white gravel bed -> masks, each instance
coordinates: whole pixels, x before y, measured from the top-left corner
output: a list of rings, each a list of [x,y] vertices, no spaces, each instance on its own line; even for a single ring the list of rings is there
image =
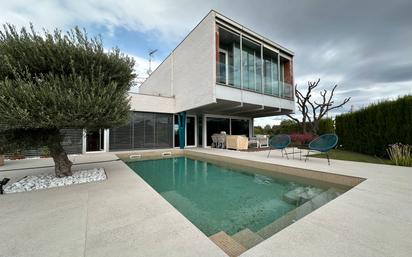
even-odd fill
[[[4,187],[4,191],[6,194],[11,193],[23,192],[49,188],[65,186],[74,184],[78,184],[92,182],[105,180],[107,179],[106,174],[103,168],[95,168],[95,169],[79,171],[75,171],[72,176],[70,176],[59,178],[54,175],[56,174],[51,174],[33,175],[27,176],[16,182],[11,184]]]

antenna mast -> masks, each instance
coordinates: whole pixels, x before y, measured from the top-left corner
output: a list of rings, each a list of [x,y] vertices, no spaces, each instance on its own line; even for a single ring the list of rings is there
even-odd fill
[[[159,50],[157,49],[149,51],[149,68],[147,72],[148,76],[149,75],[153,72],[152,71],[151,67],[152,57],[154,54],[155,53]]]

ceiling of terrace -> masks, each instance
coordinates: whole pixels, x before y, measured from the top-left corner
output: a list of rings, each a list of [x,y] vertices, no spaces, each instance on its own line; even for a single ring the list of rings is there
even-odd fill
[[[211,114],[216,115],[237,116],[254,118],[271,116],[280,115],[291,113],[291,111],[286,109],[280,109],[272,107],[265,106],[245,103],[242,104],[238,102],[223,100],[218,99],[216,103],[211,104],[187,111],[187,113],[192,114]]]

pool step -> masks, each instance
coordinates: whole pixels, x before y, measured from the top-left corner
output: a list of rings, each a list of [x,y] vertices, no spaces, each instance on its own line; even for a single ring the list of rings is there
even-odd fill
[[[295,209],[289,212],[275,221],[259,230],[257,234],[263,238],[266,239],[293,223],[299,219],[305,216],[314,210],[320,207],[338,196],[339,192],[332,188],[318,195]]]
[[[209,237],[209,239],[215,243],[218,246],[228,255],[232,257],[234,257],[238,256],[247,250],[245,247],[223,231],[221,231]]]
[[[307,201],[320,194],[323,190],[319,188],[307,187],[299,187],[288,192],[283,195],[283,200],[293,205],[300,204]]]
[[[264,240],[262,237],[250,230],[246,228],[233,235],[232,238],[234,239],[241,244],[246,248],[249,249],[253,247],[258,244]]]

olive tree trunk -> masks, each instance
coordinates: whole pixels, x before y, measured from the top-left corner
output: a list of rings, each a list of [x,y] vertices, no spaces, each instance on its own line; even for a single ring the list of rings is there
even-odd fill
[[[70,176],[72,175],[71,166],[72,168],[72,162],[69,160],[67,155],[61,144],[61,136],[59,131],[57,130],[58,131],[54,131],[53,135],[51,135],[52,140],[50,141],[49,142],[48,147],[50,151],[50,154],[54,161],[55,165],[55,173],[57,177],[61,177]]]
[[[60,148],[50,149],[51,155],[55,163],[55,172],[57,177],[71,176],[72,174],[71,168],[72,164],[72,163],[68,158],[67,154],[66,153],[63,149],[61,146]]]

